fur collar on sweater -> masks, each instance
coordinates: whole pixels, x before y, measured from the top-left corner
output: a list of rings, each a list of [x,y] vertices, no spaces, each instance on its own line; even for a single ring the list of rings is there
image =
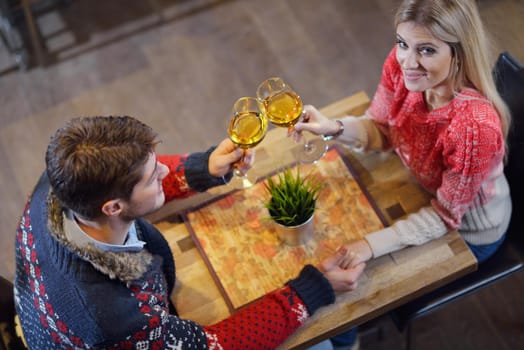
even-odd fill
[[[102,273],[107,275],[112,279],[118,279],[126,283],[140,278],[148,269],[153,259],[151,253],[146,249],[136,252],[117,252],[105,251],[98,248],[91,244],[83,247],[80,247],[67,239],[63,230],[63,215],[64,208],[59,200],[50,190],[47,197],[48,221],[48,228],[51,235],[67,248],[89,263],[96,269]]]

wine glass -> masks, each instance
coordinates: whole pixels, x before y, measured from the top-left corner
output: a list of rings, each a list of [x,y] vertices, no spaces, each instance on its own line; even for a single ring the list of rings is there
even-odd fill
[[[241,97],[235,103],[232,110],[233,115],[229,120],[227,124],[227,131],[231,141],[244,150],[254,147],[262,141],[267,131],[268,123],[266,117],[260,110],[258,100],[252,97]],[[234,187],[243,188],[248,188],[254,185],[257,179],[255,175],[247,174],[237,167],[234,170],[234,177],[231,181]],[[243,156],[239,162],[243,163]]]
[[[257,97],[263,108],[268,119],[276,126],[292,128],[298,121],[304,112],[302,99],[299,96],[282,78],[274,77],[266,80],[260,84],[257,90]],[[327,151],[327,144],[325,140],[321,138],[317,138],[310,140],[305,140],[304,135],[301,136],[304,141],[297,155],[298,161],[302,163],[313,163],[320,159]]]

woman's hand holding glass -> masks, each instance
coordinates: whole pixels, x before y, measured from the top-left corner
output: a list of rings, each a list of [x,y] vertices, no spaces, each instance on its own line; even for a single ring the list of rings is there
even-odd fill
[[[301,99],[297,93],[285,82],[281,78],[275,77],[266,80],[260,84],[257,90],[257,97],[268,119],[276,126],[292,128],[299,120],[303,114],[303,104]],[[327,145],[321,137],[316,139],[304,142],[303,148],[299,150],[298,156],[298,160],[303,163],[313,163],[322,157],[325,153],[327,149]]]
[[[304,108],[304,112],[302,118],[295,124],[294,129],[298,132],[294,134],[295,139],[298,139],[300,136],[299,131],[308,131],[316,135],[332,135],[337,133],[340,129],[340,125],[334,120],[328,118],[319,111],[312,105],[305,105]]]

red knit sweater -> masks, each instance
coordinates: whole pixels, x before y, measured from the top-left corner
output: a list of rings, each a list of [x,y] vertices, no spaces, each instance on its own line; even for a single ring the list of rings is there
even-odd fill
[[[450,103],[442,107],[429,111],[422,92],[409,92],[404,85],[401,69],[396,59],[394,47],[385,61],[381,80],[368,113],[384,135],[384,147],[392,147],[400,157],[405,165],[425,188],[437,197],[431,202],[434,208],[450,228],[456,229],[460,227],[463,215],[470,207],[486,204],[495,194],[494,180],[502,174],[503,169],[504,143],[500,121],[497,111],[489,101],[477,91],[470,89],[464,89],[454,97]]]

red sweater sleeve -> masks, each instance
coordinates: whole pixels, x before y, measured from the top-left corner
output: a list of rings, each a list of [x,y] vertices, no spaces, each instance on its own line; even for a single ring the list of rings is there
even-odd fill
[[[185,174],[185,165],[188,155],[157,155],[157,160],[168,167],[170,171],[168,175],[163,179],[162,183],[165,196],[167,202],[177,198],[185,198],[197,192],[189,187]]]
[[[335,302],[335,294],[329,282],[319,270],[310,265],[306,265],[302,270],[297,278],[289,281],[285,287],[271,293],[243,308],[239,312],[215,325],[204,327],[208,343],[210,349],[222,349],[226,350],[247,349],[259,350],[266,349],[274,349],[306,321],[306,319],[320,307]]]
[[[269,349],[274,349],[306,321],[309,315],[305,305],[291,287],[287,286],[266,296],[261,300],[242,309],[231,317],[212,326],[204,327],[208,341],[209,349]]]

